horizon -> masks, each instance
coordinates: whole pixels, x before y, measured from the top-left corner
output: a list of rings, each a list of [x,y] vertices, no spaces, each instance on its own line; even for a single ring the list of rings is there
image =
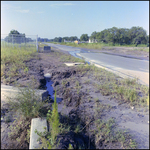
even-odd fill
[[[82,34],[88,34],[89,37],[94,31],[101,32],[102,30],[114,27],[121,28],[126,28],[130,29],[134,26],[138,26],[144,28],[149,36],[149,1],[108,1],[77,1],[79,2],[73,1],[1,1],[1,34],[9,34],[12,29],[16,30],[20,33],[24,33],[27,35],[38,35],[38,37],[43,38],[53,39],[56,37],[66,37],[77,36],[79,39]]]

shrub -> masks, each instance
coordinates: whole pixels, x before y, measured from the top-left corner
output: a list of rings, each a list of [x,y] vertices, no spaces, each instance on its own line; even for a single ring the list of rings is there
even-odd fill
[[[18,111],[19,116],[21,116],[25,118],[26,119],[30,119],[36,117],[40,116],[39,115],[39,111],[42,107],[44,103],[44,101],[43,103],[40,97],[41,97],[41,96],[37,94],[35,90],[31,88],[26,87],[26,88],[21,89],[20,87],[19,90],[19,91],[15,99],[9,98],[9,103],[10,109],[17,113]]]

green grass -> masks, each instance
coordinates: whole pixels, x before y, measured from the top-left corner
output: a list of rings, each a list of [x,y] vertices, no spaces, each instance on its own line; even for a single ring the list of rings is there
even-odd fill
[[[16,99],[8,97],[9,101],[9,106],[12,111],[17,113],[22,119],[22,117],[26,119],[24,120],[35,118],[33,117],[38,117],[40,116],[40,112],[39,111],[42,107],[44,104],[41,99],[41,95],[40,95],[32,88],[28,88],[31,87],[32,86],[29,86],[30,87],[23,88],[24,89],[19,88],[19,91],[16,97],[14,98]]]
[[[135,51],[142,51],[149,52],[149,47],[144,48],[146,47],[143,47],[139,48],[138,49],[136,48],[132,49]]]
[[[46,44],[44,44],[40,42],[38,42],[38,46],[40,47],[49,46]],[[40,45],[40,43],[41,43],[41,44]]]
[[[56,42],[51,42],[51,43],[64,45],[69,46],[78,47],[90,49],[96,49],[100,50],[104,47],[112,47],[110,48],[119,47],[135,47],[137,46],[135,44],[129,45],[123,45],[117,44],[107,43],[109,44],[103,43],[81,43],[77,44],[73,42],[71,43],[67,42],[69,43],[65,42],[60,42],[62,43]],[[149,47],[146,46],[148,45],[142,44],[138,45],[137,47],[141,47],[139,50],[139,48],[135,48],[134,50],[143,51],[149,52]]]
[[[34,47],[20,47],[22,48],[14,47],[15,48],[9,47],[1,47],[1,76],[8,76],[10,77],[17,76],[18,73],[19,75],[19,69],[25,69],[25,72],[27,72],[27,69],[24,62],[31,59],[31,58],[35,57],[35,56],[37,52],[36,53],[36,48]],[[5,69],[8,65],[10,69],[10,70],[6,72]]]
[[[53,53],[57,56],[58,56],[58,59],[62,62],[67,62],[65,63],[69,62],[73,62],[71,63],[78,62],[85,63],[85,61],[79,58],[77,58],[71,55],[64,54],[63,52],[57,52],[59,51]]]
[[[144,85],[140,85],[138,82],[138,79],[132,79],[128,78],[120,79],[114,74],[106,70],[101,68],[97,68],[96,66],[86,64],[88,65],[81,65],[77,66],[77,70],[80,74],[84,73],[86,74],[90,74],[94,80],[93,81],[91,80],[90,84],[91,84],[101,93],[105,96],[109,96],[114,97],[114,96],[118,99],[119,103],[128,103],[132,105],[142,106],[143,107],[147,106],[147,97],[149,93],[149,89],[148,87]],[[143,94],[143,96],[141,97],[137,94],[140,92],[144,93]],[[86,80],[85,84],[87,82]]]
[[[25,88],[19,88],[18,94],[13,98],[11,97],[7,97],[8,101],[8,107],[11,114],[11,115],[15,116],[14,120],[11,125],[10,127],[10,131],[8,135],[11,139],[17,140],[19,144],[21,144],[20,141],[25,141],[29,143],[30,129],[31,119],[34,118],[39,117],[43,117],[44,115],[45,114],[41,111],[45,103],[46,102],[42,102],[42,100],[41,96],[33,87],[33,85],[36,83],[32,83],[37,81],[33,81]]]
[[[106,106],[102,104],[98,101],[95,104],[95,114],[94,129],[91,130],[95,137],[95,145],[96,149],[109,149],[113,147],[117,146],[117,148],[129,149],[133,149],[137,148],[137,144],[129,132],[127,132],[124,130],[123,129],[119,130],[115,121],[113,118],[111,118],[106,121],[102,120],[101,115],[103,115],[103,111],[107,109],[111,109],[111,107],[110,106]]]

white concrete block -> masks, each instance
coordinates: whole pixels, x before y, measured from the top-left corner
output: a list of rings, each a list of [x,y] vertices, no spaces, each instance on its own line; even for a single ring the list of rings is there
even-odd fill
[[[85,63],[63,63],[68,66],[73,66],[83,64]]]
[[[37,134],[36,132],[35,134],[35,129],[37,129],[37,131],[42,132],[46,131],[44,129],[45,126],[47,131],[47,123],[46,118],[42,119],[43,118],[33,118],[31,122],[31,126],[30,137],[30,142],[29,149],[36,149],[40,147],[40,143],[37,141],[39,137]]]

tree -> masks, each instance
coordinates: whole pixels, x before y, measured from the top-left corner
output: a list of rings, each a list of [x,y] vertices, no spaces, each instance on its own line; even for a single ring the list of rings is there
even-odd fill
[[[97,33],[96,31],[95,31],[91,34],[90,39],[94,39],[95,41]]]
[[[23,42],[24,43],[26,39],[25,38],[25,34],[22,34],[20,33],[16,30],[11,30],[7,37],[5,39],[6,42],[13,43],[22,43]]]
[[[78,40],[77,36],[71,36],[70,39],[70,41],[73,41]]]
[[[147,35],[145,30],[141,27],[132,27],[129,31],[129,37],[131,41],[132,44],[136,44],[136,46],[139,44],[146,44],[147,42]]]
[[[80,38],[80,41],[88,41],[89,39],[88,34],[82,34]]]

